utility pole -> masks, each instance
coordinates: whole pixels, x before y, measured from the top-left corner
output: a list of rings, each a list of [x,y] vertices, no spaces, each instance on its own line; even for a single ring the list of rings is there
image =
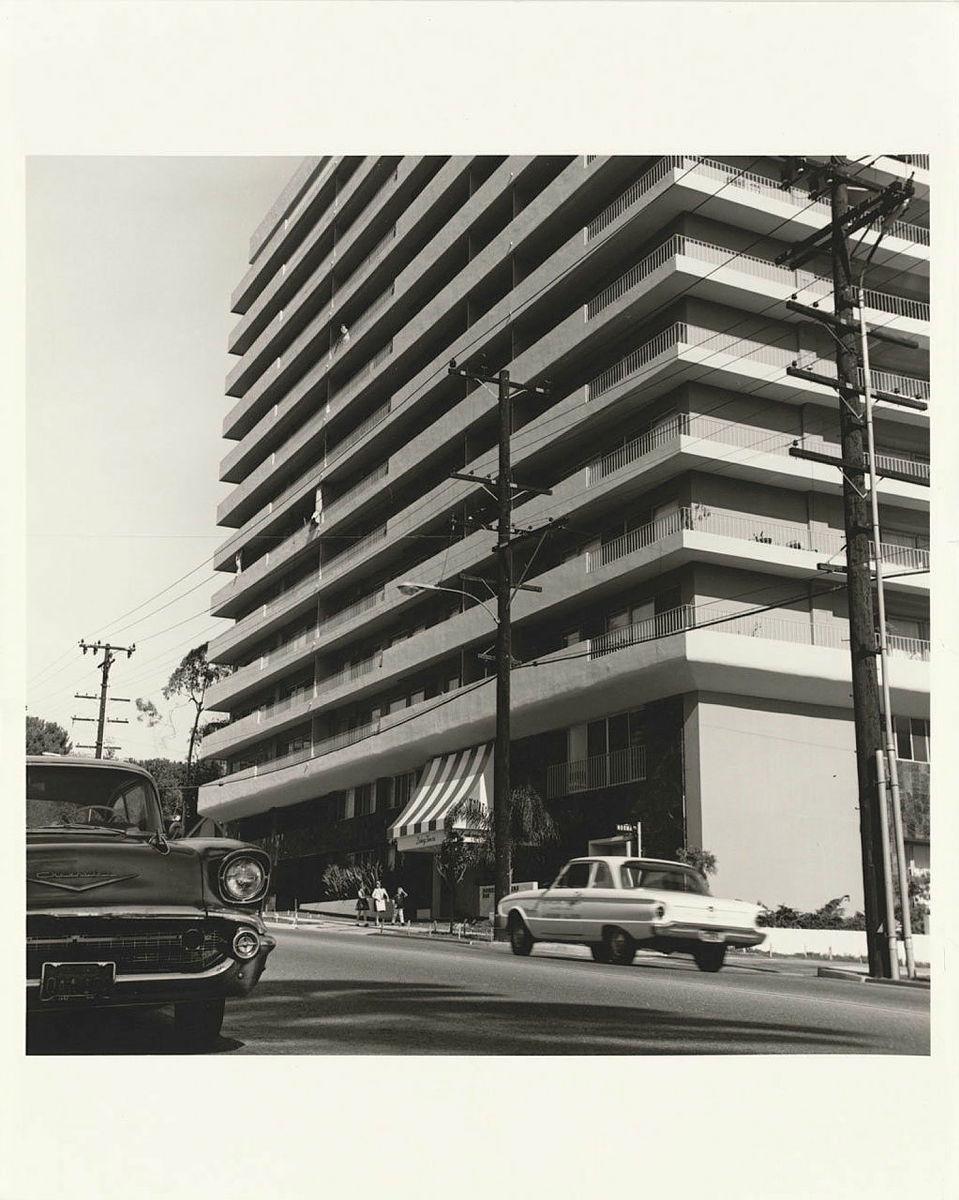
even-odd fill
[[[875,756],[882,747],[872,605],[870,540],[871,524],[865,496],[864,412],[858,389],[858,356],[853,320],[853,290],[848,240],[841,223],[849,208],[848,186],[843,175],[834,175],[831,181],[832,255],[835,317],[846,327],[837,331],[837,376],[839,381],[841,454],[844,463],[843,491],[852,683],[859,791],[860,832],[864,880],[864,902],[870,974],[890,978],[891,966],[887,942],[879,934],[883,923],[882,900],[886,887],[882,848],[881,810]]]
[[[510,722],[512,653],[511,604],[515,592],[524,586],[522,581],[513,587],[512,550],[515,542],[539,534],[543,537],[561,522],[549,522],[539,529],[514,530],[512,523],[513,502],[517,494],[551,495],[550,489],[518,484],[513,480],[511,462],[512,398],[521,393],[547,397],[549,387],[513,383],[508,370],[503,369],[494,377],[457,366],[455,359],[450,363],[449,372],[473,382],[498,385],[498,473],[496,481],[464,472],[453,473],[455,478],[481,484],[497,501],[496,584],[497,612],[496,665],[496,727],[494,749],[493,837],[494,841],[494,907],[508,893],[511,885],[511,778],[510,756],[511,726]]]
[[[97,721],[97,731],[94,755],[98,758],[102,756],[105,726],[108,720],[114,723],[127,723],[124,719],[108,719],[106,714],[108,693],[108,682],[110,670],[115,660],[113,651],[126,652],[128,659],[136,649],[135,644],[128,647],[115,646],[108,643],[90,643],[82,639],[79,644],[85,656],[89,649],[95,654],[102,650],[104,657],[98,668],[102,673],[99,701],[99,715]],[[74,718],[84,720],[93,718]]]
[[[885,763],[880,753],[877,762],[879,772],[886,871],[890,872],[888,848],[889,834],[885,800],[885,784],[887,779],[892,808],[907,976],[915,979],[915,962],[913,949],[909,892],[909,875],[904,846],[898,767],[893,730],[883,572],[879,502],[873,416],[872,385],[865,311],[864,291],[861,285],[857,291],[860,325],[860,331],[870,483],[870,500],[873,542],[877,549],[875,557],[879,651],[882,689],[882,708]],[[892,956],[892,978],[898,978],[898,949],[895,943],[895,920],[891,891],[889,887],[887,904],[892,910],[887,920],[887,938]]]
[[[825,164],[794,158],[783,186],[807,172],[814,177],[814,194],[830,191],[831,222],[778,257],[794,268],[828,247],[831,255],[834,299],[832,315],[788,300],[787,308],[825,324],[836,343],[837,378],[813,377],[839,391],[841,457],[837,459],[793,446],[792,456],[827,462],[842,470],[851,664],[859,803],[859,816],[869,974],[887,979],[898,974],[889,859],[889,831],[886,823],[882,739],[876,660],[878,646],[872,607],[872,558],[880,571],[881,546],[877,534],[869,544],[874,530],[867,501],[865,474],[875,466],[874,447],[870,458],[866,453],[867,413],[862,401],[865,389],[859,386],[858,323],[854,321],[855,296],[849,246],[849,235],[908,203],[912,185],[894,184],[886,188],[851,177],[847,160],[834,156]],[[867,330],[868,334],[884,341],[915,346],[915,342],[887,331]],[[849,205],[849,183],[871,194],[854,208]],[[881,399],[913,408],[925,408],[921,402],[882,394]],[[790,367],[787,373],[808,379],[811,373]]]
[[[497,573],[496,712],[497,716],[494,755],[494,844],[495,848],[494,893],[495,906],[509,891],[511,884],[511,815],[510,724],[512,645],[510,612],[512,579],[512,487],[511,454],[512,413],[509,371],[501,370],[498,379],[498,470]]]

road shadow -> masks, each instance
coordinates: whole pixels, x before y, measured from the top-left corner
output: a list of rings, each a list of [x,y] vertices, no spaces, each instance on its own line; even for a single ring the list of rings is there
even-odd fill
[[[44,1013],[30,1016],[26,1030],[26,1054],[31,1055],[152,1055],[225,1053],[241,1048],[244,1044],[233,1037],[221,1035],[213,1045],[201,1051],[184,1049],[176,1039],[171,1010],[129,1008],[68,1014]]]
[[[706,1017],[637,1006],[530,1001],[478,992],[455,984],[339,979],[262,981],[251,998],[228,1007],[224,1035],[211,1052],[230,1053],[251,1042],[260,1053],[542,1055],[820,1053],[889,1053],[874,1037],[796,1023]],[[28,1054],[178,1054],[168,1014],[131,1011],[93,1014],[69,1021],[48,1021],[46,1029],[33,1028]]]

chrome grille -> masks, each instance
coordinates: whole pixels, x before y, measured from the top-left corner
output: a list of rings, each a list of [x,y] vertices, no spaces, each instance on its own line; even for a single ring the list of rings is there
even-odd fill
[[[200,971],[210,968],[225,957],[227,950],[226,940],[216,931],[203,932],[201,946],[190,950],[183,944],[183,934],[178,931],[147,931],[115,936],[104,936],[93,933],[80,933],[51,936],[27,936],[27,978],[39,978],[43,962],[104,961],[116,962],[117,974],[147,973],[166,970],[181,972]]]

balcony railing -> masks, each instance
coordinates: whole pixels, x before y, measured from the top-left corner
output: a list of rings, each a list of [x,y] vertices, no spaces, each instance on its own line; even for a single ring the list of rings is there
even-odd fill
[[[313,628],[309,629],[238,669],[231,678],[233,682],[243,684],[269,667],[276,669],[299,657],[303,651],[314,646],[333,631],[363,613],[369,611],[385,600],[386,589],[382,588],[332,615]]]
[[[385,524],[363,536],[335,557],[330,559],[326,565],[329,570],[333,570],[359,556],[372,546],[386,538],[389,527]]]
[[[570,653],[587,654],[591,660],[640,644],[678,634],[704,630],[831,649],[846,649],[849,644],[848,623],[811,617],[791,617],[768,613],[743,613],[711,604],[683,605],[589,640],[570,648]],[[892,655],[920,661],[929,661],[931,643],[927,640],[891,635],[886,639]]]
[[[376,483],[388,476],[389,466],[388,460],[376,468],[356,484],[338,497],[324,512],[324,519],[330,519],[346,510],[359,496],[373,488]]]
[[[673,258],[682,255],[718,266],[727,266],[739,272],[798,291],[807,291],[815,295],[826,296],[833,291],[831,280],[807,271],[790,269],[758,256],[740,253],[723,246],[676,234],[671,237],[592,299],[585,307],[586,321],[592,319],[643,281],[647,276]],[[868,307],[917,320],[929,321],[929,305],[915,300],[866,288],[865,297]]]
[[[610,541],[597,550],[586,552],[586,571],[591,572],[681,532],[696,532],[805,552],[839,554],[845,547],[845,536],[839,532],[820,528],[811,530],[805,526],[766,522],[760,519],[713,511],[701,504],[678,509]],[[883,563],[907,570],[926,571],[929,567],[929,551],[924,548],[884,542],[880,548]],[[874,547],[870,542],[870,553],[875,554]]]
[[[551,765],[547,769],[547,800],[577,793],[644,780],[646,775],[646,746],[638,745],[576,761]]]
[[[930,169],[930,158],[929,154],[894,154],[889,157],[913,166],[926,170]]]
[[[379,407],[352,430],[340,441],[330,448],[330,457],[339,456],[358,442],[371,430],[388,417],[391,411],[391,400],[389,400]]]
[[[768,430],[708,417],[679,413],[588,466],[588,484],[592,486],[664,446],[677,443],[681,436],[748,449],[757,448],[768,454],[788,455],[789,449],[799,438],[798,434]],[[890,470],[914,476],[917,482],[929,481],[929,463],[882,452],[876,455],[878,471]],[[838,451],[838,447],[822,442],[823,452]]]
[[[794,365],[827,374],[836,374],[835,362],[818,358],[813,352],[772,345],[724,332],[718,332],[684,322],[677,322],[648,341],[602,372],[586,385],[587,400],[595,400],[610,390],[640,373],[659,356],[674,348],[706,349],[710,355],[729,354],[737,360],[746,360],[781,369]],[[873,388],[923,399],[930,399],[930,382],[920,378],[873,370]]]
[[[714,159],[685,155],[662,157],[637,181],[593,220],[587,227],[585,240],[590,241],[621,216],[658,182],[675,169],[689,173],[694,171],[722,184],[723,188],[737,187],[779,202],[788,202],[798,207],[804,207],[813,203],[828,207],[829,199],[822,198],[812,203],[808,193],[797,189],[782,189],[777,181],[750,171],[743,171]]]

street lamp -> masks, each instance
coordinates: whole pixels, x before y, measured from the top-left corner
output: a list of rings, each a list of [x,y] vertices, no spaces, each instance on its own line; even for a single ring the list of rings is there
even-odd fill
[[[498,624],[498,618],[491,608],[479,598],[464,590],[413,581],[401,581],[396,584],[397,590],[406,595],[416,595],[424,591],[446,592],[466,597],[475,601],[483,607],[495,624]]]

